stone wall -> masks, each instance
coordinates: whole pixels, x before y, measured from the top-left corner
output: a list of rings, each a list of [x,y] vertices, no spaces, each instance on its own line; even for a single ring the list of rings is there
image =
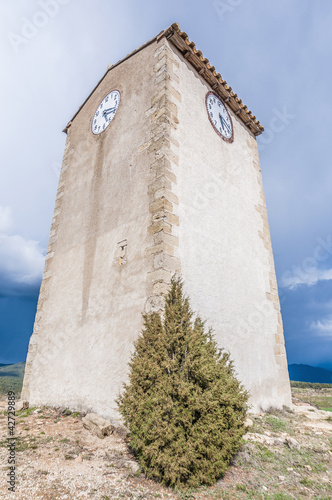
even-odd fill
[[[177,214],[178,198],[174,193],[174,187],[177,182],[173,167],[179,166],[179,144],[175,137],[178,126],[177,103],[181,101],[181,97],[177,89],[178,85],[178,78],[175,74],[175,69],[178,64],[165,39],[162,39],[156,48],[154,55],[154,75],[155,93],[151,100],[151,106],[145,115],[151,124],[151,140],[148,146],[150,158],[150,165],[151,181],[148,187],[148,191],[150,203],[151,223],[148,228],[149,233],[153,236],[153,245],[146,249],[146,253],[150,261],[151,270],[148,274],[148,299],[146,311],[161,310],[171,277],[175,273],[180,271],[181,267],[178,255],[178,247],[179,243],[178,234],[179,218]]]

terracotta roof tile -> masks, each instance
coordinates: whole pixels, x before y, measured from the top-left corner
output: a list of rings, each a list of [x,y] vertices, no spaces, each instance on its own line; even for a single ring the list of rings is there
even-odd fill
[[[194,42],[189,40],[188,35],[180,30],[180,27],[176,22],[168,28],[126,56],[115,64],[108,67],[105,74],[80,107],[63,131],[66,133],[73,120],[105,77],[109,71],[152,43],[166,37],[183,55],[213,89],[227,104],[249,129],[256,136],[263,132],[264,128],[238,96],[215,69],[203,55],[201,51],[197,49]]]
[[[213,89],[222,99],[226,101],[228,105],[237,115],[253,134],[257,136],[263,132],[264,128],[257,119],[232,89],[210,63],[208,59],[204,57],[201,51],[197,49],[195,43],[191,41],[186,33],[181,31],[180,27],[176,22],[158,36],[159,41],[164,35],[184,56],[201,75],[213,88]]]

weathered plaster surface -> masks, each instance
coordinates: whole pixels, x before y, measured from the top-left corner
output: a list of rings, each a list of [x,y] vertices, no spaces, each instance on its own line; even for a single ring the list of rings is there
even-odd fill
[[[219,344],[230,351],[238,374],[252,395],[253,409],[290,404],[289,384],[278,295],[256,141],[241,122],[232,114],[236,140],[231,144],[224,142],[213,130],[205,109],[205,94],[210,88],[165,38],[151,44],[111,69],[74,119],[69,129],[50,235],[49,245],[33,334],[30,343],[22,397],[34,405],[43,404],[93,411],[107,418],[118,419],[115,400],[127,378],[129,361],[134,341],[141,331],[143,311],[160,310],[173,272],[181,272],[194,309],[214,328]],[[104,133],[96,136],[91,133],[91,120],[100,101],[113,89],[121,91],[121,102],[114,120]]]
[[[145,146],[151,139],[151,124],[145,115],[155,91],[154,74],[155,45],[151,45],[108,73],[106,77],[73,121],[69,131],[52,228],[54,235],[50,239],[47,260],[34,332],[30,344],[23,396],[35,404],[63,405],[79,408],[90,408],[106,417],[117,417],[115,400],[126,378],[127,366],[133,347],[133,342],[141,330],[142,316],[147,300],[147,276],[151,269],[144,250],[151,245],[152,238],[147,229],[151,223],[150,202],[147,188],[151,181],[149,152]],[[113,89],[118,89],[121,94],[120,106],[114,120],[104,133],[96,136],[91,133],[91,120],[98,105],[105,95]],[[123,251],[120,243],[127,240]]]
[[[174,190],[179,199],[178,214],[180,219],[179,234],[179,255],[185,287],[192,300],[192,307],[214,328],[219,344],[231,353],[238,375],[251,393],[251,402],[254,410],[291,404],[288,374],[276,280],[256,140],[231,111],[234,130],[234,142],[230,144],[221,139],[210,124],[205,107],[205,95],[211,89],[183,57],[176,52],[179,63],[177,70],[181,100],[178,106],[179,125],[176,138],[181,145],[179,152],[179,166],[174,172],[177,178],[177,184]]]

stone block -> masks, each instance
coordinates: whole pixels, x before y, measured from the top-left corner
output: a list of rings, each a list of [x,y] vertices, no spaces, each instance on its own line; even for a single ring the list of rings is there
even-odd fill
[[[156,74],[162,67],[167,65],[168,59],[168,54],[164,53],[161,58],[157,58],[159,59],[157,63],[155,64],[153,69]]]
[[[163,166],[159,166],[154,170],[156,177],[164,176],[170,181],[175,184],[177,183],[177,180],[175,174]]]
[[[155,71],[155,73],[157,77],[161,74],[167,72],[169,72],[169,69],[166,61],[162,66],[159,67],[159,69]]]
[[[148,186],[148,193],[151,194],[152,194],[161,189],[171,189],[172,185],[171,181],[168,179],[163,175],[161,175],[161,176]]]
[[[154,57],[160,56],[159,57],[159,58],[163,57],[164,54],[162,53],[166,53],[170,52],[170,50],[165,44],[161,44],[163,45],[160,45],[156,51],[155,50]]]
[[[275,357],[277,365],[281,367],[283,364],[283,357],[280,355],[276,355]]]
[[[281,345],[278,345],[274,347],[274,354],[277,355],[281,355],[283,354],[283,350]]]
[[[154,256],[154,268],[157,269],[161,268],[165,269],[169,271],[176,272],[180,271],[181,267],[181,263],[179,259],[173,256],[167,255],[163,253],[161,253]]]
[[[154,240],[155,244],[164,243],[168,245],[175,246],[179,246],[179,239],[175,236],[171,234],[166,233],[162,231],[154,234]]]
[[[170,91],[175,98],[180,102],[182,101],[182,99],[180,93],[172,86],[171,85]]]
[[[276,344],[283,344],[284,340],[283,335],[280,334],[276,334],[275,337]]]
[[[155,212],[152,217],[152,220],[154,223],[163,220],[172,225],[178,226],[179,224],[179,217],[176,215],[170,212],[162,210],[158,210],[160,211]],[[167,231],[165,232],[169,232],[171,231]]]
[[[56,235],[52,236],[49,240],[49,245],[52,245],[57,240],[58,236]]]
[[[114,427],[112,423],[96,414],[92,413],[88,413],[82,420],[83,426],[87,429],[93,434],[102,439],[106,436],[111,435],[114,431]]]
[[[163,231],[166,233],[171,233],[172,231],[172,225],[167,222],[164,220],[157,220],[159,221],[155,221],[148,227],[148,231],[150,235],[151,234],[157,233],[161,231]]]
[[[56,201],[60,199],[64,194],[64,191],[60,191],[57,195],[55,199]]]
[[[152,116],[152,120],[155,121],[160,117],[162,116],[166,116],[170,117],[171,115],[171,111],[165,106],[157,110]]]
[[[153,312],[157,312],[163,310],[165,302],[165,300],[164,295],[153,295],[146,301],[145,308],[145,313],[149,314]]]
[[[156,295],[164,295],[168,293],[169,289],[169,283],[162,282],[158,282],[154,284],[153,289],[153,293]]]
[[[164,187],[157,190],[153,193],[150,193],[153,198],[152,202],[160,198],[165,198],[171,202],[177,204],[179,203],[179,199],[178,198],[171,190]]]
[[[166,71],[163,72],[157,76],[156,76],[155,80],[155,84],[158,85],[165,81],[170,80],[170,76],[168,72]]]
[[[147,257],[148,256],[162,252],[164,252],[169,255],[174,255],[174,246],[166,244],[162,242],[152,246],[145,249],[145,253]]]
[[[170,271],[163,269],[159,269],[148,273],[147,280],[148,282],[153,283],[160,281],[163,281],[169,283],[171,279],[173,273]]]
[[[149,209],[150,213],[154,213],[160,210],[167,210],[171,212],[173,211],[173,205],[170,201],[165,198],[160,198],[154,202],[151,203],[149,207]]]

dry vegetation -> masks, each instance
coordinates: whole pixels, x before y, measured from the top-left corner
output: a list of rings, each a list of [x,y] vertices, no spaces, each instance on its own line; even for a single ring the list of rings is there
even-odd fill
[[[332,394],[332,390],[320,391],[302,389],[294,392],[294,411],[277,411],[252,417],[253,425],[249,430],[241,450],[235,458],[225,477],[212,487],[179,492],[164,488],[152,481],[146,480],[139,470],[132,455],[128,451],[126,441],[120,436],[114,434],[102,440],[92,435],[83,427],[80,414],[64,415],[62,411],[47,408],[22,410],[16,417],[17,483],[15,495],[7,491],[6,479],[8,451],[6,447],[7,419],[5,412],[5,402],[0,402],[0,461],[1,465],[0,480],[0,494],[2,498],[29,499],[72,499],[91,498],[96,500],[137,499],[240,499],[244,498],[280,500],[310,498],[325,500],[332,498],[332,441],[332,414],[302,403],[310,398],[312,403],[318,397],[325,406]]]

